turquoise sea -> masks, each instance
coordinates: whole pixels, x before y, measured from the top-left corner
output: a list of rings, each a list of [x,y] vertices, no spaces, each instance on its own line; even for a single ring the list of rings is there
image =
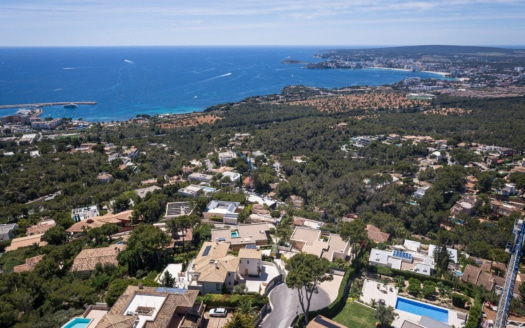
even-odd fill
[[[373,69],[351,70],[311,70],[295,64],[283,64],[283,60],[292,59],[308,62],[318,62],[314,54],[330,49],[317,47],[107,47],[37,48],[26,47],[22,48],[0,48],[0,105],[49,102],[97,101],[95,106],[80,106],[75,109],[66,109],[61,106],[44,108],[44,117],[63,117],[80,118],[90,121],[117,121],[126,120],[140,114],[182,113],[201,111],[210,106],[222,103],[239,101],[250,96],[278,93],[287,85],[303,85],[330,88],[360,85],[379,85],[390,84],[413,76],[440,78],[436,74]],[[0,109],[0,117],[14,113],[18,109]]]

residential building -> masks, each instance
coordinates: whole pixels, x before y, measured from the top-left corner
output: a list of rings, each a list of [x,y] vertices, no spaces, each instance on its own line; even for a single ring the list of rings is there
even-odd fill
[[[266,205],[269,208],[275,208],[275,207],[278,202],[272,199],[263,197],[258,195],[254,193],[249,193],[247,200],[248,202],[262,205]]]
[[[26,235],[30,235],[43,234],[47,231],[55,226],[56,226],[56,222],[52,219],[46,219],[41,221],[35,225],[31,226],[26,229]]]
[[[249,246],[249,245],[245,248],[241,248],[238,254],[239,262],[239,266],[238,271],[241,275],[248,276],[260,276],[262,269],[262,253],[257,246]]]
[[[266,209],[263,204],[253,204],[252,207],[252,214],[269,215],[270,215],[270,210]]]
[[[422,186],[424,187],[419,187],[413,195],[414,198],[419,198],[419,199],[423,198],[426,192],[430,187],[431,186]]]
[[[31,123],[31,128],[34,129],[52,129],[62,124],[62,119],[57,119],[47,120],[39,118],[32,118],[30,119]]]
[[[291,195],[290,198],[292,203],[295,208],[300,209],[304,204],[304,198],[300,196],[295,195]]]
[[[259,224],[254,224],[240,225],[231,228],[215,229],[211,231],[213,241],[228,243],[233,251],[237,251],[249,245],[254,246],[264,246],[268,245],[268,238],[267,233],[269,230],[269,225],[266,223],[261,223]]]
[[[123,227],[130,223],[133,210],[128,210],[116,214],[108,213],[102,216],[98,216],[77,222],[67,229],[65,230],[72,234],[78,233],[82,232],[87,229],[91,229],[103,226],[105,224],[115,224],[118,226]]]
[[[307,328],[347,328],[347,327],[321,315],[317,315],[314,319],[310,321],[306,327]]]
[[[37,134],[33,134],[33,133],[31,134],[25,134],[19,139],[19,143],[28,142],[30,144],[32,144],[36,138],[37,136]]]
[[[115,327],[124,328],[167,328],[171,327],[190,328],[197,328],[201,326],[204,311],[204,307],[202,303],[196,303],[198,292],[199,291],[173,288],[157,287],[146,287],[141,284],[138,286],[128,286],[124,292],[115,303],[111,309],[100,321],[95,328],[111,328]]]
[[[188,266],[187,272],[190,279],[189,289],[193,289],[197,290],[204,295],[210,293],[221,294],[225,290],[232,290],[237,280],[237,273],[239,265],[239,258],[232,255],[228,255],[229,247],[229,243],[219,242],[205,242],[202,247],[197,256]]]
[[[491,207],[491,210],[493,214],[501,216],[509,216],[511,213],[516,212],[520,212],[522,207],[518,205],[520,204],[515,204],[511,202],[503,202],[495,199],[491,199],[490,203]]]
[[[219,161],[222,166],[225,166],[229,160],[230,160],[237,157],[236,153],[233,151],[229,149],[223,152],[219,152],[218,157]]]
[[[458,265],[459,263],[458,253],[457,249],[450,248],[446,247],[449,258],[450,263],[453,264]],[[432,244],[431,243],[428,247],[428,256],[432,258],[434,260],[435,256],[436,249],[442,249],[437,246]]]
[[[348,255],[350,248],[350,243],[344,240],[337,234],[332,234],[316,229],[312,229],[304,227],[296,227],[290,239],[292,246],[296,249],[302,252],[315,255],[320,258],[323,257],[331,261],[335,260],[337,258],[345,259]]]
[[[243,207],[241,207],[239,202],[220,201],[216,200],[212,200],[208,205],[204,211],[203,214],[204,219],[209,220],[213,217],[221,217],[224,223],[236,225],[237,224],[238,214],[242,211]]]
[[[35,266],[43,259],[45,255],[39,255],[34,257],[28,258],[26,259],[24,264],[18,265],[13,267],[13,272],[15,273],[28,272],[33,271]]]
[[[112,264],[118,267],[118,260],[117,258],[120,252],[126,249],[126,244],[114,244],[107,247],[102,248],[88,249],[83,249],[75,258],[72,266],[70,271],[80,271],[82,272],[95,270],[96,265],[100,263],[102,265],[108,264]]]
[[[10,246],[9,246],[5,248],[5,252],[16,250],[19,248],[31,246],[31,245],[36,244],[41,247],[47,245],[47,242],[41,240],[42,235],[31,235],[33,236],[29,236],[12,239],[11,242]]]
[[[325,223],[320,221],[311,220],[309,219],[296,216],[293,216],[293,224],[294,226],[298,226],[307,227],[313,229],[319,229],[325,225]]]
[[[483,271],[482,268],[469,264],[468,263],[463,272],[461,279],[463,282],[470,283],[477,286],[482,286],[489,291],[491,291],[496,287],[497,283],[496,278],[501,278],[502,281],[504,278],[494,276],[490,273]],[[504,281],[502,283],[500,280],[500,285],[502,288]]]
[[[170,245],[167,246],[167,248],[173,248],[175,245],[180,246],[184,243],[192,242],[193,238],[193,231],[192,227],[187,229],[178,229],[176,233],[171,233],[172,239]]]
[[[344,216],[341,220],[341,222],[352,222],[360,217],[359,216],[358,214],[354,214],[350,213],[352,214],[348,214]]]
[[[144,188],[136,189],[135,192],[141,199],[144,199],[148,193],[152,193],[156,190],[160,190],[162,189],[158,186],[154,185]]]
[[[504,188],[498,191],[500,194],[507,197],[512,196],[516,194],[516,184],[514,183],[506,183]]]
[[[224,172],[222,175],[222,179],[229,178],[232,183],[234,183],[240,181],[241,176],[242,175],[236,172],[227,171],[229,172]]]
[[[103,183],[108,183],[112,181],[113,181],[113,176],[110,174],[106,172],[102,172],[97,175],[97,178],[98,182]]]
[[[134,147],[131,147],[127,149],[124,149],[123,153],[123,157],[124,156],[132,160],[136,159],[139,155],[139,151],[138,149]]]
[[[403,251],[398,249],[390,250],[382,250],[374,248],[370,251],[369,264],[371,265],[388,267],[399,270],[410,271],[429,276],[433,273],[434,266],[434,262],[432,258],[426,255],[420,253],[409,251]]]
[[[390,234],[383,232],[378,228],[373,225],[368,224],[366,227],[368,238],[369,239],[376,243],[386,243],[389,239],[390,238]]]
[[[15,237],[14,232],[14,230],[18,228],[18,226],[16,223],[13,223],[9,224],[0,224],[0,241],[9,240]]]
[[[189,215],[193,212],[193,208],[190,202],[170,202],[166,204],[166,212],[163,220],[165,221],[184,215]]]
[[[189,197],[199,197],[203,189],[202,186],[194,185],[195,184],[191,184],[187,186],[178,190],[178,193],[184,196]]]
[[[99,216],[99,212],[97,206],[95,205],[90,205],[92,206],[77,208],[72,210],[71,212],[71,216],[74,221],[77,222],[91,218],[93,218]]]
[[[213,180],[213,175],[211,175],[200,173],[192,173],[188,175],[188,180],[192,181],[196,181],[200,182],[209,183]]]
[[[453,218],[462,213],[464,213],[467,215],[471,215],[477,207],[478,203],[477,199],[475,195],[466,195],[461,199],[451,208],[450,213],[450,214]]]

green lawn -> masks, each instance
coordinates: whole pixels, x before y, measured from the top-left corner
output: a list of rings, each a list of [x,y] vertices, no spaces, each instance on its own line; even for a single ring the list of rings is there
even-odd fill
[[[375,328],[375,323],[378,321],[374,318],[375,310],[369,308],[355,302],[348,302],[341,312],[336,316],[331,320],[333,320],[348,327],[371,328]]]

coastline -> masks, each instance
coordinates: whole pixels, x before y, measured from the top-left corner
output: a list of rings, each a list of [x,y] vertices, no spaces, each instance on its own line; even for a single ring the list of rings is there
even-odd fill
[[[411,70],[409,69],[397,68],[379,67],[376,66],[372,67],[368,67],[366,68],[375,69],[379,69],[396,71],[409,72],[414,72]],[[450,74],[446,72],[432,71],[413,71],[415,72],[419,72],[424,73],[434,74],[442,76],[443,78]]]

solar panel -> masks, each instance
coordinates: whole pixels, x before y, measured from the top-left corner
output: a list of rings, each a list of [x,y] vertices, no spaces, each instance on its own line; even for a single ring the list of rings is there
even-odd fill
[[[212,247],[213,246],[206,246],[206,247],[202,255],[203,256],[207,256],[209,253]]]
[[[224,237],[220,237],[219,236],[218,241],[225,241],[225,238]]]
[[[394,250],[393,252],[393,256],[399,258],[403,259],[412,260],[412,255],[408,253],[397,250]]]
[[[246,247],[244,248],[249,249],[257,249],[257,246],[255,245],[246,245]]]

